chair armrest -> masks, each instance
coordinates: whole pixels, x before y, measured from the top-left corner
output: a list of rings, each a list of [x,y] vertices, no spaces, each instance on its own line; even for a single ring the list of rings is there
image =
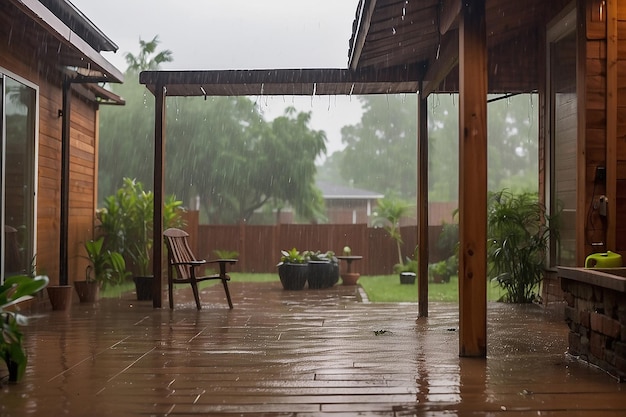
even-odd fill
[[[237,259],[217,259],[215,260],[210,260],[206,262],[209,263],[219,263],[220,271],[220,275],[223,279],[227,278],[229,279],[226,273],[226,264],[235,264],[237,261]]]
[[[196,261],[178,262],[172,262],[172,265],[189,265],[193,267],[203,265],[207,263],[207,261],[205,260],[194,260]]]
[[[209,260],[205,262],[210,263],[223,263],[234,264],[239,261],[237,260],[239,259],[216,259],[214,260]]]

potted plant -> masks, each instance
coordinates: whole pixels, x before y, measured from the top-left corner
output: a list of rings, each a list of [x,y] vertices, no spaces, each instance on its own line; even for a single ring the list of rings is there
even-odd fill
[[[299,252],[295,247],[290,250],[281,250],[281,262],[277,265],[279,277],[282,285],[285,290],[302,290],[307,282],[308,265],[305,256]]]
[[[416,279],[418,264],[417,260],[407,257],[405,264],[398,264],[394,265],[394,272],[399,274],[401,284],[415,284]]]
[[[86,257],[91,264],[86,267],[86,280],[74,282],[75,288],[81,302],[92,302],[97,301],[100,289],[110,283],[115,284],[121,283],[130,273],[126,271],[126,267],[124,259],[120,253],[108,250],[104,248],[104,238],[103,236],[95,240],[87,241],[84,246],[87,253]]]
[[[306,251],[304,255],[308,265],[308,284],[309,288],[314,289],[328,288],[331,287],[337,283],[339,279],[339,267],[338,260],[335,256],[334,252],[330,251],[325,252],[315,251]]]
[[[412,205],[402,200],[394,198],[384,198],[377,201],[377,207],[373,215],[373,225],[377,227],[383,227],[385,231],[389,234],[390,238],[395,242],[397,251],[399,266],[404,264],[401,247],[403,242],[401,234],[400,224],[400,220],[409,213]]]
[[[432,282],[437,283],[449,282],[448,266],[446,260],[442,260],[433,264],[429,264],[428,269],[430,278]]]
[[[26,318],[17,311],[10,311],[9,309],[19,310],[16,306],[22,302],[32,299],[32,295],[46,287],[49,281],[47,276],[39,276],[32,278],[25,275],[19,275],[6,278],[3,284],[0,284],[0,357],[6,363],[9,373],[9,382],[18,382],[22,377],[25,371],[27,362],[27,356],[23,344],[23,335],[19,327],[26,324]]]
[[[133,275],[138,300],[152,300],[152,287],[153,277],[150,270],[150,266],[153,240],[153,231],[152,224],[154,209],[154,197],[152,191],[145,191],[142,183],[130,178],[124,178],[122,187],[118,189],[116,193],[106,198],[103,209],[99,210],[98,215],[101,230],[105,237],[105,246],[112,251],[119,252],[124,258]],[[181,202],[172,195],[166,197],[163,209],[164,228],[181,227],[184,222],[180,214]]]

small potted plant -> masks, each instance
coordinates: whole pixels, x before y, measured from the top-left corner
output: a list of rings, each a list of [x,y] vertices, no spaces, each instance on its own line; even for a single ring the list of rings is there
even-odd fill
[[[27,300],[32,299],[32,295],[43,289],[47,285],[49,281],[47,276],[39,276],[32,278],[26,275],[10,276],[5,279],[4,283],[0,284],[0,358],[6,363],[9,373],[9,382],[17,382],[23,377],[27,363],[27,356],[23,344],[23,335],[20,330],[20,326],[26,324],[26,318],[17,312],[11,310],[18,310],[15,306]]]
[[[86,257],[91,264],[86,267],[86,280],[74,282],[75,288],[81,302],[92,302],[97,301],[100,289],[110,283],[115,284],[121,283],[129,274],[126,270],[125,262],[121,254],[117,252],[104,249],[104,237],[101,237],[96,240],[91,240],[85,243],[84,247],[87,253]]]
[[[405,264],[398,264],[394,265],[394,272],[399,274],[401,284],[415,284],[416,279],[418,264],[417,260],[407,257]]]
[[[428,267],[429,274],[431,281],[435,283],[439,283],[448,282],[450,278],[449,273],[447,262],[446,260],[441,260],[441,261],[431,264]]]
[[[305,255],[308,265],[308,284],[309,288],[314,289],[329,288],[335,285],[339,279],[339,266],[338,261],[333,251],[322,252],[318,251],[306,251]]]
[[[308,268],[307,261],[304,255],[295,248],[290,249],[292,250],[281,250],[281,261],[277,266],[280,279],[282,285],[285,290],[302,290],[307,282]]]

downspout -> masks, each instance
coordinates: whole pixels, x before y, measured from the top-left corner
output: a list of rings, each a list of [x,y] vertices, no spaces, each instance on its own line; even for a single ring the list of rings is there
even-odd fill
[[[59,264],[59,284],[63,286],[68,285],[68,240],[69,184],[70,142],[70,123],[71,101],[71,80],[66,76],[63,81],[62,94],[62,121],[61,144],[61,182],[60,191],[61,195],[60,220]]]

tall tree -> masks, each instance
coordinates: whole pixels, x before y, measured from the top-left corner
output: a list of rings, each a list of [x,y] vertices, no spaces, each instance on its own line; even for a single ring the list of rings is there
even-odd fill
[[[363,96],[359,98],[363,103],[364,112],[360,123],[342,128],[342,141],[346,145],[341,166],[341,173],[344,179],[358,187],[384,193],[393,193],[413,198],[416,194],[416,184],[417,166],[416,162],[417,142],[417,102],[415,96],[391,96]]]
[[[173,53],[169,50],[163,50],[159,52],[155,52],[160,42],[157,34],[152,40],[147,42],[139,38],[140,50],[137,56],[132,54],[133,53],[128,52],[123,56],[128,64],[127,72],[128,71],[136,73],[146,70],[155,70],[159,68],[162,63],[173,61]]]

